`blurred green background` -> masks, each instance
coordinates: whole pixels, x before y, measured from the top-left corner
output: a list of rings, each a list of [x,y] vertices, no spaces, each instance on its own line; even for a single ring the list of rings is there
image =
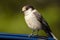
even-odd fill
[[[35,7],[43,16],[50,26],[51,29],[55,36],[59,39],[60,39],[60,0],[29,0],[31,1],[27,0],[0,0],[0,32],[8,33],[17,34],[29,34],[33,31],[29,28],[28,28],[25,22],[23,12],[22,14],[21,8],[25,5],[31,5]],[[42,31],[40,31],[39,33],[40,35],[44,35],[46,34]]]

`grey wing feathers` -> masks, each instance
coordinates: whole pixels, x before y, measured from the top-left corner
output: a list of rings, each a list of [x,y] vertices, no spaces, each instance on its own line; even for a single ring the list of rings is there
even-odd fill
[[[51,32],[51,31],[48,24],[44,19],[41,14],[37,13],[39,12],[34,12],[34,14],[39,22],[42,24],[42,29],[47,30]]]

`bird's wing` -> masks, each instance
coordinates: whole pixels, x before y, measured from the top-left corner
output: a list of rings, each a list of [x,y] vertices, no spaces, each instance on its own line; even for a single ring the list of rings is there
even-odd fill
[[[42,24],[42,29],[47,30],[51,32],[51,31],[48,24],[42,16],[43,15],[39,14],[36,10],[34,13],[34,14],[39,22]]]

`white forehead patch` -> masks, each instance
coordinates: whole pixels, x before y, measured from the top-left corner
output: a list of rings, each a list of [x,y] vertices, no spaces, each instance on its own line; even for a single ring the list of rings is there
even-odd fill
[[[22,11],[25,11],[26,10],[26,6],[25,5],[22,9]]]

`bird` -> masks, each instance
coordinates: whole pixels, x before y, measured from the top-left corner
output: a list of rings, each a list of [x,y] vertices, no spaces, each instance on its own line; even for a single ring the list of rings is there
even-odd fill
[[[48,35],[46,36],[53,37],[55,39],[57,39],[53,33],[52,32],[47,22],[43,17],[41,14],[41,13],[38,12],[33,6],[29,5],[26,5],[22,7],[22,11],[24,12],[24,18],[26,23],[29,28],[33,30],[31,34],[32,36],[37,29],[37,36],[39,31],[40,30],[44,30],[44,32]]]

